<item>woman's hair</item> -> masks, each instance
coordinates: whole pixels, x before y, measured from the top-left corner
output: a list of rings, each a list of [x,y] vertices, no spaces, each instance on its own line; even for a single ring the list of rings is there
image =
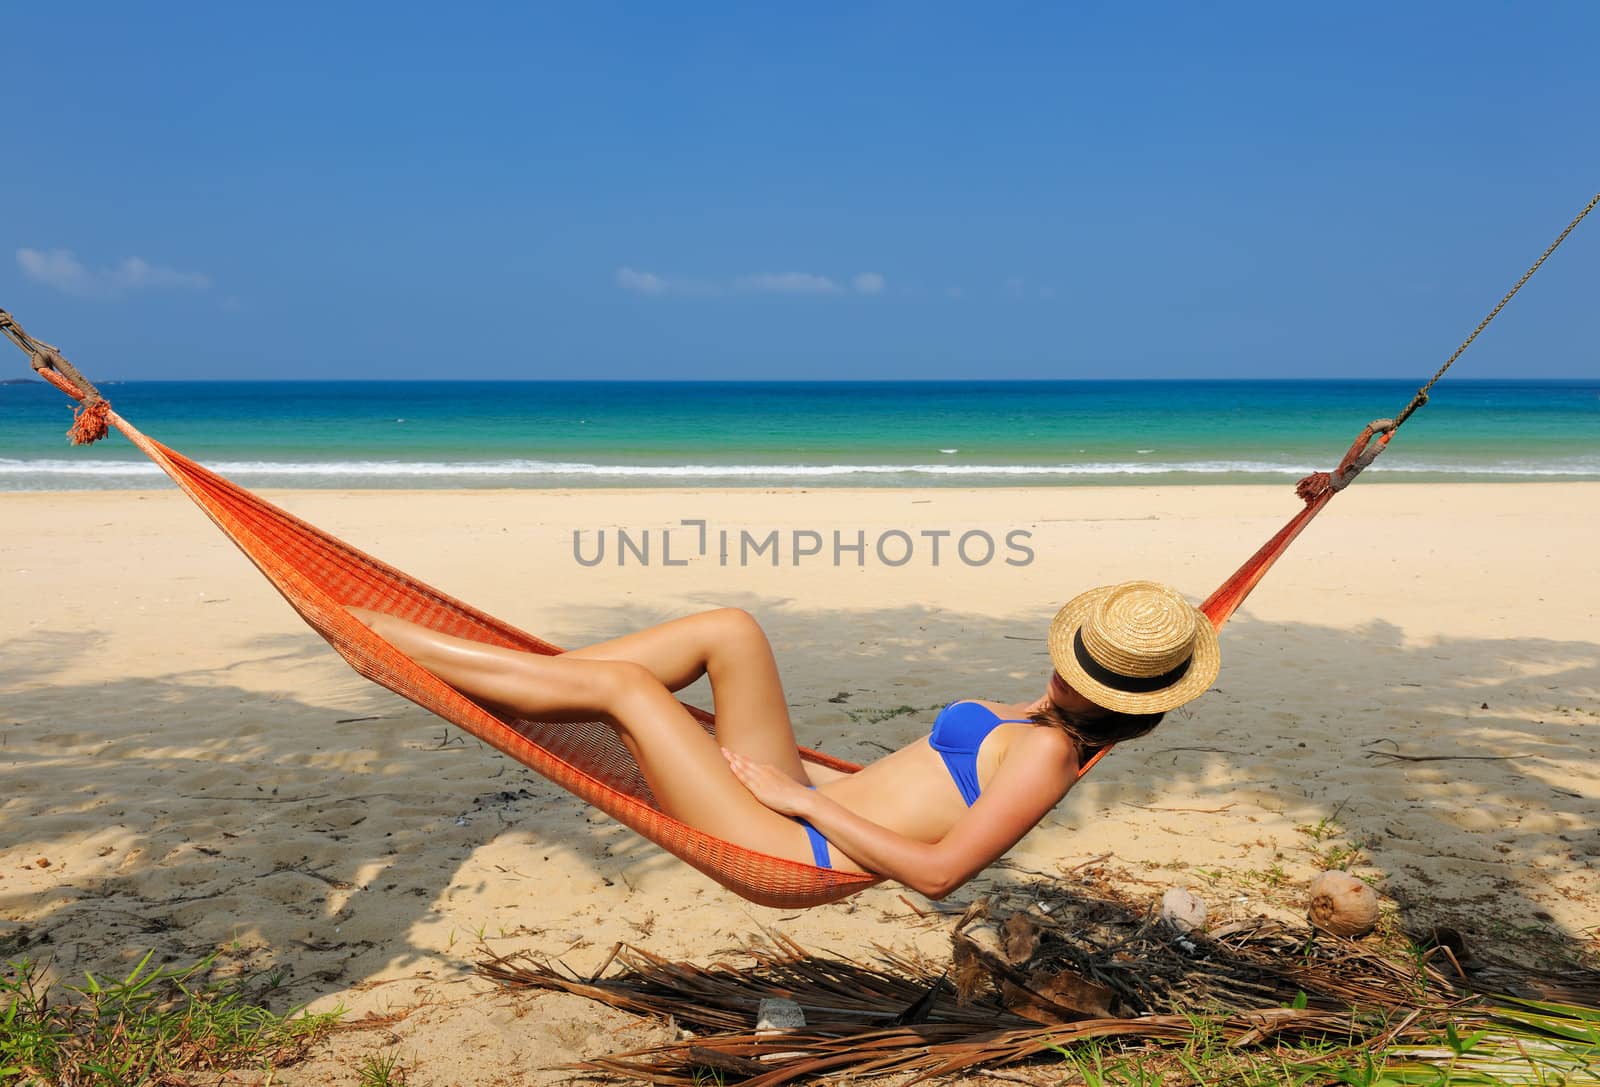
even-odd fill
[[[1091,753],[1101,748],[1146,734],[1157,726],[1164,717],[1164,713],[1132,714],[1106,710],[1096,715],[1063,710],[1051,701],[1044,708],[1029,717],[1034,723],[1056,727],[1066,733],[1077,745],[1081,753]]]

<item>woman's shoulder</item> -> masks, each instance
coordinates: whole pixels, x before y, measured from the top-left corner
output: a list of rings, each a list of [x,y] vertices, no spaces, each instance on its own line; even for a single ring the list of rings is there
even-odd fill
[[[1025,729],[1018,729],[1008,745],[1005,758],[1012,757],[1069,764],[1075,770],[1079,756],[1076,743],[1061,729],[1045,725],[1035,725]]]

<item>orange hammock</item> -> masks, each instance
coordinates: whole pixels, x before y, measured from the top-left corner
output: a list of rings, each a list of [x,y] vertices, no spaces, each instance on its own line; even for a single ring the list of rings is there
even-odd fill
[[[421,583],[269,503],[140,432],[118,414],[55,347],[31,336],[0,308],[0,332],[25,352],[40,376],[83,405],[68,433],[74,443],[95,442],[113,425],[161,467],[267,577],[289,603],[358,673],[459,726],[633,829],[735,893],[764,906],[819,906],[875,884],[879,877],[812,866],[748,850],[687,826],[663,812],[615,732],[599,722],[557,725],[499,717],[450,687],[345,611],[346,605],[390,613],[453,636],[550,656],[563,651]],[[1598,193],[1395,417],[1369,424],[1334,471],[1310,474],[1295,488],[1306,505],[1200,606],[1218,630],[1315,515],[1387,446],[1396,429],[1427,401],[1427,393],[1600,200]],[[802,747],[799,755],[809,762],[854,773],[857,765]],[[710,731],[715,724],[708,712],[685,706]],[[1103,748],[1084,762],[1080,777],[1107,754]]]
[[[447,596],[298,519],[148,437],[114,413],[98,392],[53,346],[28,336],[7,312],[0,309],[0,332],[19,346],[42,377],[82,404],[69,435],[76,445],[98,440],[113,425],[160,466],[224,531],[310,625],[361,674],[463,728],[601,810],[748,900],[786,909],[836,901],[878,881],[876,876],[831,870],[761,854],[718,839],[674,819],[659,809],[644,779],[615,733],[602,723],[550,724],[498,717],[445,684],[350,615],[345,606],[362,607],[399,616],[447,634],[549,656],[562,650]],[[1314,473],[1296,486],[1305,506],[1200,606],[1219,630],[1282,553],[1329,500],[1385,449],[1396,429],[1427,401],[1430,389],[1600,201],[1597,193],[1394,419],[1377,420],[1362,431],[1334,473]],[[816,751],[801,749],[804,760],[850,773],[859,767]],[[710,731],[713,716],[694,707],[686,708]],[[1102,748],[1084,762],[1079,777],[1107,753]]]
[[[77,444],[97,440],[113,425],[164,470],[264,574],[305,621],[360,674],[462,728],[621,822],[740,896],[759,904],[788,909],[836,901],[877,882],[880,877],[817,867],[756,852],[719,839],[675,819],[659,808],[644,778],[614,731],[601,722],[551,724],[498,716],[441,681],[349,614],[348,605],[395,615],[446,634],[528,652],[557,655],[561,649],[452,598],[312,526],[149,437],[118,416],[53,350],[39,375],[84,404],[70,433]],[[1394,424],[1383,421],[1367,427],[1335,474],[1316,474],[1299,484],[1306,506],[1201,606],[1219,629],[1306,524],[1386,446]],[[850,773],[860,767],[820,752],[801,749],[804,760]],[[710,731],[713,715],[694,707],[686,708]],[[1087,759],[1079,774],[1086,773],[1109,749],[1101,749]]]

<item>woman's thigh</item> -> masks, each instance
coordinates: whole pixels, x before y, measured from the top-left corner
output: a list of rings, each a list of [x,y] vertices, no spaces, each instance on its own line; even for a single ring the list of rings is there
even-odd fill
[[[769,640],[755,619],[742,609],[724,608],[687,617],[565,654],[578,659],[628,660],[648,668],[668,689],[677,690],[703,673],[710,676],[719,745],[775,767],[801,782],[811,783],[800,757],[777,665]]]
[[[642,693],[626,701],[617,711],[617,729],[644,775],[661,807],[670,815],[716,837],[755,850],[793,860],[808,861],[812,858],[810,840],[801,824],[772,810],[757,800],[733,774],[721,752],[719,743],[662,687],[658,694]]]

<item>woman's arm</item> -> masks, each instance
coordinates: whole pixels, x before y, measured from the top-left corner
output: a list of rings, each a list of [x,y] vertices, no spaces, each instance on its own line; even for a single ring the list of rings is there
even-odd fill
[[[1002,764],[976,803],[946,836],[937,843],[925,843],[907,837],[856,814],[825,795],[808,790],[773,770],[735,755],[727,756],[735,773],[762,802],[782,813],[807,819],[828,841],[869,871],[892,879],[936,900],[958,888],[1010,849],[1060,800],[1075,779],[1076,759],[1072,742],[1055,729],[1031,729],[1014,740]]]

